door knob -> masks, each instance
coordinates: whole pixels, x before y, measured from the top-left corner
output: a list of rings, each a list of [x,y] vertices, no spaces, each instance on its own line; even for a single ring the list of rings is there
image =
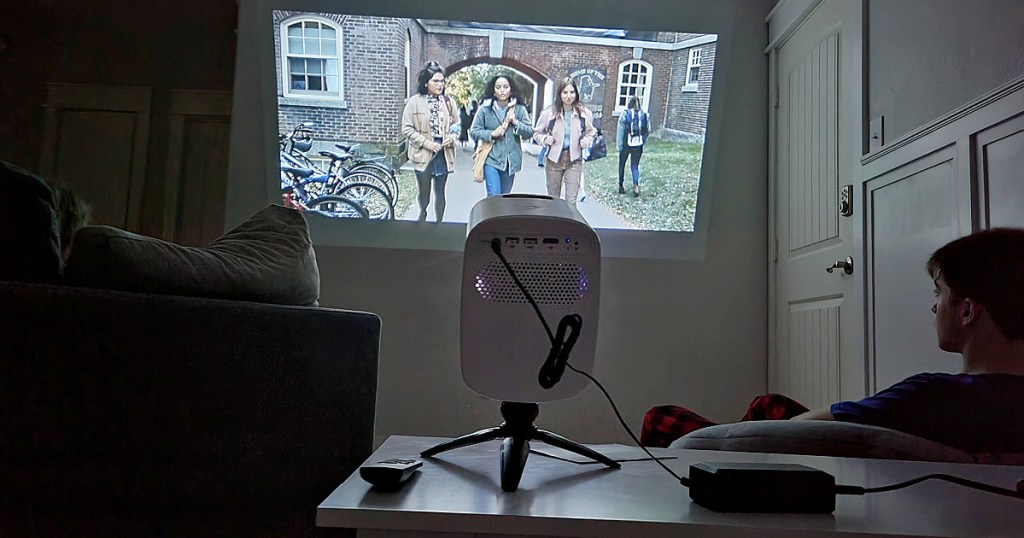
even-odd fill
[[[849,275],[853,273],[853,257],[848,256],[843,260],[838,260],[832,265],[826,268],[827,273],[832,273],[836,269],[842,269],[845,274]]]

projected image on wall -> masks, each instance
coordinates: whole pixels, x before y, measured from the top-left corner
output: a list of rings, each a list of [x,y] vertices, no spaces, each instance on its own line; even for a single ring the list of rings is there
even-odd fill
[[[521,25],[304,12],[273,11],[277,83],[277,115],[280,152],[282,203],[320,217],[465,223],[474,204],[485,196],[511,192],[555,195],[575,205],[594,228],[663,231],[693,231],[718,37],[714,34]],[[492,143],[490,160],[482,156],[475,175],[473,166],[482,142]],[[429,65],[425,80],[418,77]]]

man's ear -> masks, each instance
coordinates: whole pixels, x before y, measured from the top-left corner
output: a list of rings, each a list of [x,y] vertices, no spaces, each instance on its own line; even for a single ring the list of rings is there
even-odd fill
[[[961,321],[961,325],[966,326],[970,325],[977,321],[980,318],[982,306],[980,304],[969,298],[965,298],[960,303],[959,315]]]

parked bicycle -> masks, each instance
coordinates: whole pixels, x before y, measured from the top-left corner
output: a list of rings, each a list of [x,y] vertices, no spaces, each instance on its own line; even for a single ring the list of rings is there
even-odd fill
[[[367,210],[369,218],[382,219],[394,219],[394,203],[397,192],[397,179],[392,183],[369,171],[367,167],[349,170],[337,165],[341,160],[352,159],[349,155],[337,156],[342,159],[332,159],[326,171],[304,154],[312,148],[312,124],[304,122],[295,126],[291,133],[280,135],[279,140],[281,146],[282,190],[301,188],[301,196],[296,197],[301,201],[327,196],[344,196]]]
[[[323,170],[304,154],[312,147],[312,126],[306,121],[295,126],[291,133],[279,136],[282,191],[287,201],[300,209],[320,212],[332,217],[357,217],[347,203],[329,197],[342,197],[356,205],[367,218],[378,219],[394,219],[394,198],[387,185],[376,176],[363,172],[355,172],[343,175]]]
[[[346,177],[351,174],[364,173],[376,177],[384,184],[394,200],[398,200],[399,194],[399,183],[395,171],[385,163],[385,157],[381,156],[372,158],[359,155],[360,144],[350,145],[334,144],[342,152],[320,151],[320,155],[330,160],[328,170]]]

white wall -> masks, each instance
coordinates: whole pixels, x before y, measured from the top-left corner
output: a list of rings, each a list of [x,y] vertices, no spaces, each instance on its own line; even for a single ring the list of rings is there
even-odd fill
[[[1019,0],[978,0],[970,2],[959,0],[884,0],[868,2],[868,60],[868,119],[885,115],[886,141],[891,141],[973,100],[1024,73],[1024,3]]]
[[[625,12],[621,2],[608,0],[558,4],[537,0],[516,3],[517,20],[546,24],[607,25],[610,12],[623,27],[719,33],[718,62],[711,108],[712,121],[718,120],[719,138],[705,147],[706,163],[713,162],[713,177],[705,177],[699,211],[705,211],[706,241],[703,258],[684,261],[611,258],[603,261],[601,309],[595,376],[604,382],[631,427],[638,432],[644,412],[653,405],[672,403],[694,407],[719,420],[736,420],[752,397],[766,390],[767,303],[766,72],[764,18],[772,2],[738,0],[661,2],[653,0],[633,1]],[[498,404],[475,395],[462,383],[459,362],[459,282],[462,261],[460,252],[317,246],[322,282],[321,305],[377,312],[383,319],[376,431],[377,444],[391,434],[457,435],[499,423]],[[238,75],[236,81],[227,227],[233,226],[267,203],[266,169],[273,166],[271,159],[254,158],[254,148],[265,148],[273,158],[273,130],[259,105],[263,97],[251,87],[252,78]],[[598,389],[591,387],[577,398],[543,405],[537,425],[583,442],[624,442],[628,440]],[[247,28],[255,16],[253,4],[242,3],[237,73],[258,72],[265,48]],[[399,1],[346,1],[345,11],[385,14],[400,7]],[[476,21],[492,15],[476,1],[452,0],[444,4],[453,13],[472,13]]]

